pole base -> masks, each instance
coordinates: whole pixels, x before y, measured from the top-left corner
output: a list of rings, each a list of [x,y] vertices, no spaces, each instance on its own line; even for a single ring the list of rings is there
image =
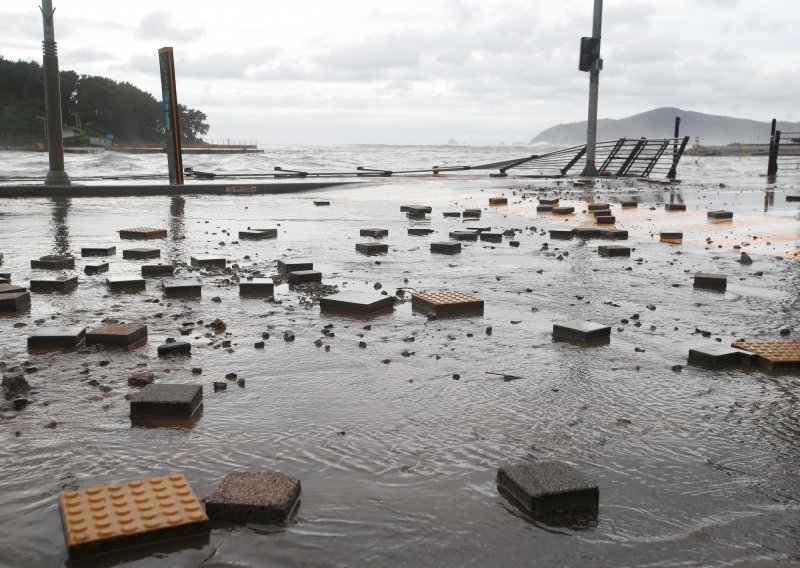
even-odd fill
[[[49,171],[46,176],[44,182],[46,186],[71,186],[71,181],[67,173],[63,171]]]
[[[584,169],[581,175],[585,177],[596,177],[597,175],[597,171],[594,165],[587,164]]]

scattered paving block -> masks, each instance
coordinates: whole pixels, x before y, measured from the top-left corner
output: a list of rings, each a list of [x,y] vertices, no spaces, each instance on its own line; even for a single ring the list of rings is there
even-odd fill
[[[122,255],[123,259],[141,260],[146,259],[160,258],[160,249],[144,248],[136,248],[134,249],[129,249],[123,250]]]
[[[328,206],[330,205],[330,201],[324,200],[316,200],[313,202],[315,206]]]
[[[601,229],[597,227],[578,227],[573,230],[574,234],[580,238],[585,239],[599,238],[601,234]]]
[[[601,341],[610,339],[611,328],[602,324],[588,321],[578,320],[572,320],[567,322],[553,323],[553,338],[584,342]]]
[[[28,291],[26,287],[15,285],[8,283],[2,283],[0,286],[0,294],[20,293]]]
[[[598,255],[605,257],[629,257],[631,251],[629,247],[622,246],[618,245],[602,245],[598,247]]]
[[[707,212],[707,218],[709,219],[720,220],[733,219],[733,212],[724,210],[717,210],[715,211],[711,211]]]
[[[509,200],[505,197],[495,197],[493,198],[489,198],[489,205],[493,206],[502,205],[507,205],[508,201]]]
[[[537,212],[552,212],[554,207],[553,205],[539,205],[535,208]]]
[[[19,311],[31,306],[31,297],[29,292],[24,291],[22,292],[0,293],[0,312],[8,312]]]
[[[141,268],[141,273],[143,277],[154,277],[173,276],[176,266],[168,264],[158,264],[156,265],[143,265]]]
[[[589,510],[596,510],[599,506],[599,488],[573,467],[561,462],[539,462],[530,464],[508,465],[499,468],[497,474],[497,484],[517,501],[526,510],[534,517]]]
[[[48,279],[36,279],[29,282],[30,291],[36,293],[67,293],[77,288],[78,284],[78,277],[64,277],[66,278]]]
[[[239,285],[240,295],[267,296],[274,296],[274,281],[270,278],[249,278],[244,280],[240,280]]]
[[[287,275],[289,283],[293,284],[313,282],[322,282],[322,273],[317,271],[309,270],[305,270],[303,271],[293,271],[288,273]]]
[[[308,270],[313,270],[313,262],[306,260],[295,260],[279,259],[277,262],[277,267],[280,272],[288,272]]]
[[[426,313],[432,313],[438,316],[468,315],[482,315],[484,311],[484,301],[477,297],[458,291],[432,291],[412,295],[412,308]]]
[[[6,284],[10,283],[10,279],[0,275],[0,284]]]
[[[760,342],[745,341],[731,343],[732,348],[740,349],[751,354],[755,357],[755,362],[762,367],[771,370],[783,370],[796,369],[800,368],[800,343],[792,341],[778,341]]]
[[[130,403],[130,418],[148,417],[169,418],[190,418],[202,408],[203,392],[201,385],[185,384],[170,384],[152,383],[143,388]]]
[[[686,211],[686,206],[685,204],[675,203],[671,203],[669,204],[665,204],[665,210],[668,211]]]
[[[605,216],[599,216],[595,217],[595,222],[598,224],[602,224],[607,225],[616,223],[615,222],[615,216],[607,215],[603,215]]]
[[[75,261],[74,257],[54,255],[42,256],[37,260],[31,260],[31,268],[37,269],[56,270],[75,269]]]
[[[396,301],[395,296],[384,296],[367,292],[345,291],[325,297],[320,299],[320,305],[321,309],[356,314],[366,314],[388,309],[393,307]]]
[[[554,214],[565,215],[574,213],[575,209],[574,207],[553,207],[552,212]]]
[[[116,255],[116,246],[108,246],[106,247],[87,247],[81,248],[81,257],[101,257],[112,256]]]
[[[206,268],[213,268],[222,269],[226,268],[226,258],[210,255],[198,255],[190,257],[190,262],[192,266]]]
[[[168,280],[162,282],[162,288],[165,295],[169,297],[200,297],[202,294],[202,284],[196,280]]]
[[[377,254],[383,254],[388,253],[388,245],[386,244],[374,242],[369,242],[365,243],[356,243],[355,247],[356,251],[362,254],[370,255]]]
[[[467,229],[469,231],[474,231],[479,233],[489,231],[491,231],[491,227],[484,227],[468,226]]]
[[[360,236],[364,236],[376,238],[380,238],[388,236],[389,232],[387,229],[373,228],[369,228],[365,229],[360,229]]]
[[[481,210],[479,209],[465,209],[463,212],[462,216],[465,218],[480,218],[481,216]]]
[[[431,253],[448,254],[455,254],[460,253],[462,247],[460,242],[432,242],[430,246]]]
[[[118,346],[129,346],[143,341],[147,339],[148,329],[146,325],[126,324],[107,324],[88,330],[86,334],[86,343],[90,345],[93,344],[98,344]]]
[[[7,272],[3,272],[5,273],[0,273],[0,279],[6,280],[6,284],[11,282],[11,273]]]
[[[754,355],[744,350],[718,344],[708,344],[689,349],[688,357],[688,363],[697,365],[716,368],[729,365],[750,364]]]
[[[275,238],[278,236],[277,229],[259,229],[257,230],[251,230],[239,231],[238,236],[240,240],[262,240]]]
[[[96,274],[108,272],[110,266],[108,262],[102,262],[98,263],[87,263],[84,267],[84,273],[87,275],[96,275]]]
[[[549,234],[551,239],[564,240],[569,240],[573,238],[576,234],[576,232],[572,230],[549,230]]]
[[[107,287],[113,292],[135,293],[146,290],[145,280],[143,278],[136,276],[118,276],[114,277],[108,277],[106,280]]]
[[[475,241],[478,239],[479,233],[478,231],[474,231],[466,230],[468,231],[461,230],[456,231],[449,232],[449,237],[456,240],[461,241]]]
[[[591,211],[594,217],[603,216],[608,216],[612,214],[610,209],[596,209],[592,211]]]
[[[789,202],[796,202],[800,201],[800,195],[787,195],[786,197],[786,201]],[[1,261],[1,257],[0,259]]]
[[[660,240],[666,242],[678,242],[682,241],[683,237],[683,232],[667,231],[661,231],[660,234]]]
[[[4,257],[3,253],[1,251],[0,253],[0,265],[2,265]]]
[[[408,212],[423,214],[432,212],[432,207],[428,206],[411,204],[413,205],[404,205],[400,207],[400,211],[403,212],[410,213]]]
[[[183,474],[172,474],[164,476],[69,491],[59,494],[60,511],[70,560],[75,560],[147,543],[168,539],[206,534],[210,532],[208,517]]]
[[[498,242],[502,242],[503,233],[495,232],[479,232],[481,242],[482,241],[498,243]]]
[[[606,210],[610,210],[610,204],[602,202],[594,202],[588,204],[587,207],[588,211]]]
[[[694,276],[694,287],[697,288],[709,289],[721,291],[726,290],[727,284],[727,277],[725,274],[715,273],[696,273]]]
[[[455,217],[460,218],[461,216],[461,212],[457,211],[445,211],[447,212],[443,212],[443,216],[446,217]]]
[[[624,208],[638,208],[638,202],[636,201],[623,201],[619,204]]]
[[[557,198],[539,198],[537,202],[541,205],[550,206],[557,205],[561,199]]]
[[[435,230],[428,228],[407,228],[408,235],[417,236],[426,236],[432,234]]]
[[[163,344],[157,347],[157,352],[158,356],[186,355],[191,353],[191,343],[185,342],[172,342]]]
[[[597,229],[597,238],[605,239],[610,240],[628,240],[628,231],[626,230],[614,228],[603,228],[601,229]]]
[[[63,348],[72,349],[79,347],[84,343],[86,334],[86,328],[79,326],[61,326],[57,327],[44,327],[36,330],[27,338],[27,346],[31,349],[59,349]]]
[[[120,238],[125,239],[152,239],[167,238],[167,230],[163,229],[146,227],[138,227],[136,228],[124,229],[119,231]]]
[[[207,513],[211,519],[247,519],[260,522],[282,522],[289,516],[296,506],[301,489],[300,481],[279,473],[256,472],[258,473],[233,473],[226,475],[222,482],[209,497],[205,499]]]

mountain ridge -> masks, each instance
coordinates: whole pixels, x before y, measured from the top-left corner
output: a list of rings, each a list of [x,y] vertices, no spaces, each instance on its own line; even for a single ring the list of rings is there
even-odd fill
[[[674,135],[674,120],[676,116],[681,116],[680,136],[690,136],[692,142],[697,137],[703,145],[722,145],[734,143],[768,143],[772,123],[683,110],[672,107],[661,107],[620,119],[598,119],[598,140],[612,140],[622,138],[668,138]],[[578,145],[586,142],[587,120],[553,126],[541,132],[530,140],[530,144],[541,143],[550,143],[556,145]],[[800,132],[800,123],[778,121],[778,130]]]

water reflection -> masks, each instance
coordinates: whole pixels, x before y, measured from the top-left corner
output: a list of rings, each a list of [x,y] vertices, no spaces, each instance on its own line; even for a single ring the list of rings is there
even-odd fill
[[[766,212],[771,208],[769,207],[774,207],[774,189],[769,188],[765,191],[764,198],[764,212]]]
[[[181,259],[181,243],[185,238],[185,209],[186,201],[183,196],[173,196],[170,200],[169,230],[171,241],[167,255],[167,259],[169,263],[175,264]]]
[[[52,208],[52,217],[51,221],[54,231],[53,235],[54,239],[53,254],[58,255],[68,255],[71,249],[69,227],[68,228],[67,218],[71,204],[71,198],[51,198]]]

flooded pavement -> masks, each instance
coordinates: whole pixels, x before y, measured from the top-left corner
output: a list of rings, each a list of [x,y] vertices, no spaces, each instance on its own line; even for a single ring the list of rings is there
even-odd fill
[[[797,409],[800,375],[773,373],[755,368],[704,369],[685,364],[689,347],[750,339],[798,339],[800,267],[797,262],[798,214],[790,186],[685,183],[674,187],[623,181],[587,187],[523,180],[456,177],[438,180],[404,179],[293,195],[4,201],[0,221],[5,271],[17,285],[51,273],[30,269],[30,260],[48,254],[75,254],[79,288],[68,295],[34,295],[29,313],[0,316],[2,372],[20,366],[32,388],[27,408],[2,411],[0,566],[61,566],[67,561],[56,496],[65,490],[174,472],[184,473],[199,496],[209,495],[227,472],[277,470],[303,481],[299,510],[286,526],[214,523],[209,540],[161,544],[106,557],[97,564],[136,566],[488,566],[689,566],[768,565],[800,561],[800,420]],[[569,461],[600,486],[600,511],[555,522],[530,519],[498,494],[494,477],[499,464],[543,460]],[[128,376],[153,371],[157,383],[202,384],[204,412],[190,427],[133,427],[129,417]],[[27,334],[46,325],[92,326],[108,320],[148,325],[148,344],[129,350],[30,353],[26,347]],[[158,279],[148,278],[145,293],[110,294],[104,278],[138,274],[144,261],[122,260],[123,248],[161,248],[161,262],[178,264],[177,278],[201,278],[202,299],[164,299]],[[589,199],[611,202],[617,228],[630,230],[631,258],[602,258],[597,253],[598,240],[551,241],[546,230],[592,224],[585,205]],[[235,279],[245,274],[275,275],[278,258],[308,258],[323,275],[324,288],[276,286],[275,301],[240,297]],[[403,294],[393,312],[359,318],[319,312],[318,297],[337,289]],[[430,319],[411,310],[412,291],[460,290],[486,301],[482,317]],[[429,244],[468,226],[514,229],[519,246],[464,241],[457,256],[430,254]],[[551,340],[552,323],[576,318],[613,326],[610,344],[594,348]],[[80,247],[117,245],[107,274],[84,276]],[[388,255],[366,256],[356,252],[360,228],[388,228]],[[536,194],[558,195],[577,212],[565,218],[536,212]],[[167,239],[121,242],[116,231],[136,226],[168,228]],[[725,293],[693,289],[695,272],[720,272],[729,275]],[[193,343],[190,357],[158,358],[155,349],[169,337]],[[188,259],[199,254],[223,255],[230,262],[224,271],[193,269]],[[238,230],[277,227],[277,239],[239,242]],[[429,204],[434,210],[426,219],[410,220],[398,208],[405,203]],[[479,221],[443,217],[443,211],[483,208]],[[715,224],[705,219],[709,209],[733,210],[734,220]],[[658,242],[659,230],[684,231],[683,245]],[[664,212],[663,203],[686,202],[687,212]],[[488,198],[508,195],[509,205],[488,208]],[[430,236],[409,236],[407,227],[431,227]],[[635,194],[637,209],[621,209],[617,203]],[[742,250],[752,255],[752,266],[738,263]],[[214,381],[229,382],[227,390],[214,392]],[[225,381],[230,372],[245,382]],[[330,206],[313,206],[322,197]]]

